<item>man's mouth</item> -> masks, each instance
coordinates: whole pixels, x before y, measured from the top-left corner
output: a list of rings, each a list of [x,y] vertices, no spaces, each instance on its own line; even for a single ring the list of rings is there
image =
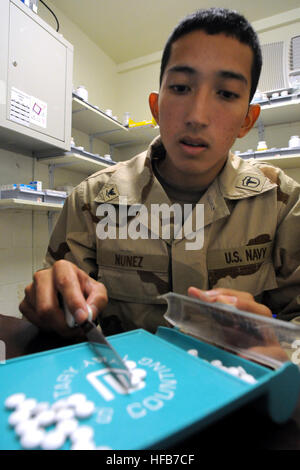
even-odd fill
[[[202,139],[197,139],[189,137],[185,137],[181,139],[180,138],[180,143],[188,147],[195,148],[199,148],[197,149],[204,148],[208,148],[208,143]]]

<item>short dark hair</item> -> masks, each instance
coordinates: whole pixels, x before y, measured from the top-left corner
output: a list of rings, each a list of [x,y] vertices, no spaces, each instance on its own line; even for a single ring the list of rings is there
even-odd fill
[[[253,61],[251,69],[251,86],[249,102],[250,103],[255,93],[261,72],[262,62],[262,56],[259,41],[257,35],[248,21],[240,14],[236,11],[222,8],[211,8],[207,9],[201,9],[192,14],[185,17],[175,28],[168,39],[163,52],[160,71],[160,86],[162,82],[164,72],[170,58],[172,44],[180,38],[196,30],[202,30],[207,34],[211,35],[222,34],[238,39],[242,43],[247,45],[253,50]]]

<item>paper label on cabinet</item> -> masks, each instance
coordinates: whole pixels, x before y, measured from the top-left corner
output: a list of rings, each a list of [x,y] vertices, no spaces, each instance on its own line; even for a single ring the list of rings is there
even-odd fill
[[[11,92],[10,119],[23,125],[28,126],[30,125],[30,96],[12,87]]]
[[[42,127],[42,128],[46,128],[47,124],[47,103],[44,102],[33,96],[27,94],[15,88],[11,88],[11,95],[10,119],[21,124],[28,126],[31,124]]]
[[[41,127],[46,128],[47,116],[47,103],[44,102],[32,96],[31,97],[31,104],[30,117],[30,121],[31,123]]]

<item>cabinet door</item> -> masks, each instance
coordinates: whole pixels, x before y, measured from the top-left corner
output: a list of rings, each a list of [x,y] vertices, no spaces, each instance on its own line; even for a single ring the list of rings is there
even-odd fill
[[[65,107],[67,52],[66,47],[41,25],[31,17],[27,15],[14,4],[10,2],[10,18],[9,41],[7,120],[17,122],[48,136],[64,141],[65,137]]]

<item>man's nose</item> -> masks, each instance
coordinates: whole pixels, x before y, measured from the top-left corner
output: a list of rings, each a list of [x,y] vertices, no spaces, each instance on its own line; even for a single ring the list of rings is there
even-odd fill
[[[210,118],[212,110],[211,95],[207,89],[201,88],[191,95],[190,101],[188,105],[185,117],[185,124],[190,127],[207,127],[210,122]]]

